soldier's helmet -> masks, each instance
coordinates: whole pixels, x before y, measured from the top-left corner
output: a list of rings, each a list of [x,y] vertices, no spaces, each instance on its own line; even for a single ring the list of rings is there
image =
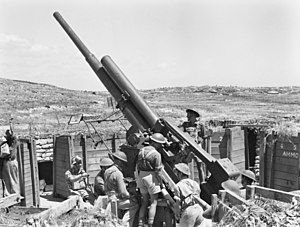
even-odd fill
[[[111,154],[113,155],[113,156],[118,159],[122,161],[127,163],[128,162],[127,157],[125,153],[121,151],[117,151]]]
[[[250,170],[243,170],[241,174],[241,175],[246,177],[254,181],[256,181],[255,174]]]
[[[179,171],[184,174],[188,176],[190,175],[190,170],[187,164],[183,163],[178,163],[177,165],[176,163],[174,167]]]
[[[81,164],[82,162],[82,158],[80,156],[76,155],[76,156],[72,158],[72,163],[73,165],[77,164]]]
[[[197,111],[191,109],[187,109],[186,112],[187,113],[191,113],[195,115],[197,119],[198,118],[201,116]]]
[[[154,134],[150,136],[150,139],[155,142],[162,144],[166,143],[167,141],[165,137],[160,133],[154,133]]]
[[[114,163],[110,158],[106,157],[104,159],[103,157],[100,161],[100,166],[104,166],[105,167],[113,165]]]

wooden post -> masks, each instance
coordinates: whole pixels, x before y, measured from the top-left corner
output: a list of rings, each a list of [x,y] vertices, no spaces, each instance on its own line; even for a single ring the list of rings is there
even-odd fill
[[[212,221],[215,222],[217,221],[216,218],[217,220],[216,216],[218,216],[214,214],[216,214],[217,207],[218,205],[218,201],[217,194],[212,194],[211,197],[211,213]]]
[[[245,152],[245,169],[249,169],[250,164],[249,155],[249,146],[248,135],[249,135],[248,131],[248,127],[243,127],[244,132],[244,136]]]
[[[246,188],[246,200],[253,199],[254,199],[255,193],[255,187],[251,185],[248,185]]]
[[[232,146],[232,134],[231,129],[228,128],[224,131],[227,133],[225,133],[227,137],[227,155],[228,159],[232,160],[231,156]]]
[[[35,140],[31,139],[28,142],[31,167],[31,177],[32,185],[33,201],[33,205],[37,207],[39,207],[40,203],[40,197],[39,180],[38,169],[36,153],[36,147]]]
[[[266,144],[265,131],[260,131],[259,136],[260,144],[259,153],[260,151],[259,158],[259,185],[261,186],[265,186],[265,172],[266,168],[265,166]]]
[[[271,146],[270,153],[271,151],[270,160],[270,167],[269,178],[267,187],[270,188],[272,188],[273,187],[272,183],[273,177],[273,160],[275,148],[274,143],[275,143],[274,138],[274,132],[273,130],[271,137]]]
[[[56,165],[57,167],[56,160],[57,159],[56,154],[57,152],[55,151],[56,147],[56,136],[53,136],[53,196],[56,196],[57,195],[56,190],[57,183],[56,172],[56,168],[57,170]]]
[[[17,152],[17,157],[19,172],[19,179],[20,191],[20,195],[24,195],[25,194],[24,183],[24,169],[23,162],[22,151],[21,149],[23,148],[23,144],[19,143],[18,145]]]
[[[115,151],[116,153],[116,133],[113,133],[112,138],[111,145],[113,154]]]
[[[81,139],[80,137],[81,141],[82,152],[83,160],[83,168],[87,173],[88,168],[86,167],[88,167],[87,160],[87,154],[86,139],[86,135],[81,135]]]

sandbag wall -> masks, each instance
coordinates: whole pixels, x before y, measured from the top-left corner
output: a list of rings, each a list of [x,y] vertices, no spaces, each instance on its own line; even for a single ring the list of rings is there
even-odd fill
[[[65,173],[71,166],[71,161],[72,157],[78,155],[82,157],[83,163],[83,167],[88,174],[89,174],[88,183],[93,185],[94,180],[100,169],[100,158],[107,157],[109,152],[114,152],[118,149],[121,144],[125,142],[125,135],[121,134],[114,134],[107,138],[102,141],[96,141],[91,138],[84,135],[69,135],[59,136],[54,138],[53,161],[53,193],[58,196],[65,198],[69,196],[68,189],[65,179]]]
[[[296,136],[289,136],[277,135],[273,132],[267,136],[262,144],[263,149],[261,149],[260,154],[260,185],[266,187],[286,191],[292,191],[300,189],[300,174],[299,176],[300,168],[300,133]]]
[[[39,162],[48,161],[52,161],[53,159],[53,136],[49,136],[44,138],[39,138],[35,139],[36,143],[36,149],[37,161]]]
[[[208,152],[210,152],[212,156],[218,159],[221,158],[228,158],[236,165],[239,170],[244,170],[245,168],[245,150],[244,131],[239,127],[235,127],[233,128],[223,128],[216,132],[213,132],[209,142],[209,147]]]

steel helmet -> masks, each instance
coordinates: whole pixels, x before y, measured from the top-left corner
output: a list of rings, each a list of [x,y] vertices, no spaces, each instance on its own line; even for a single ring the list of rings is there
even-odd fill
[[[76,155],[76,156],[72,158],[72,164],[75,165],[77,163],[81,163],[82,162],[82,158],[80,156]]]
[[[117,151],[117,152],[111,154],[114,156],[114,157],[124,162],[128,162],[127,157],[125,153],[121,151]]]
[[[224,189],[233,192],[231,193],[235,193],[237,195],[241,196],[240,186],[239,185],[236,181],[230,179],[228,180],[223,182],[221,185],[223,188]]]
[[[177,165],[176,163],[174,167],[179,171],[184,174],[188,176],[190,175],[190,170],[187,164],[183,163],[178,163]]]
[[[154,134],[150,136],[150,139],[155,142],[162,144],[166,143],[166,138],[160,133],[154,133]]]
[[[105,167],[113,165],[114,163],[110,158],[106,157],[105,157],[101,159],[100,162],[100,166],[104,166]]]
[[[191,113],[195,115],[197,119],[198,118],[202,116],[196,111],[192,109],[188,109],[187,108],[186,113]]]
[[[243,170],[241,174],[241,175],[246,177],[254,181],[256,181],[256,178],[254,173],[250,170]]]

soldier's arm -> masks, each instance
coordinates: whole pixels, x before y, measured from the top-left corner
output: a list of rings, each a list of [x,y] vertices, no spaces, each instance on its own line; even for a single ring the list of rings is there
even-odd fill
[[[125,184],[123,175],[119,174],[121,175],[117,175],[116,179],[117,183],[118,191],[119,189],[119,194],[121,198],[129,198],[130,196],[129,192],[127,191],[126,186]]]
[[[84,174],[74,175],[68,170],[65,174],[65,176],[66,180],[70,181],[72,183],[77,181],[83,178],[84,176]]]

